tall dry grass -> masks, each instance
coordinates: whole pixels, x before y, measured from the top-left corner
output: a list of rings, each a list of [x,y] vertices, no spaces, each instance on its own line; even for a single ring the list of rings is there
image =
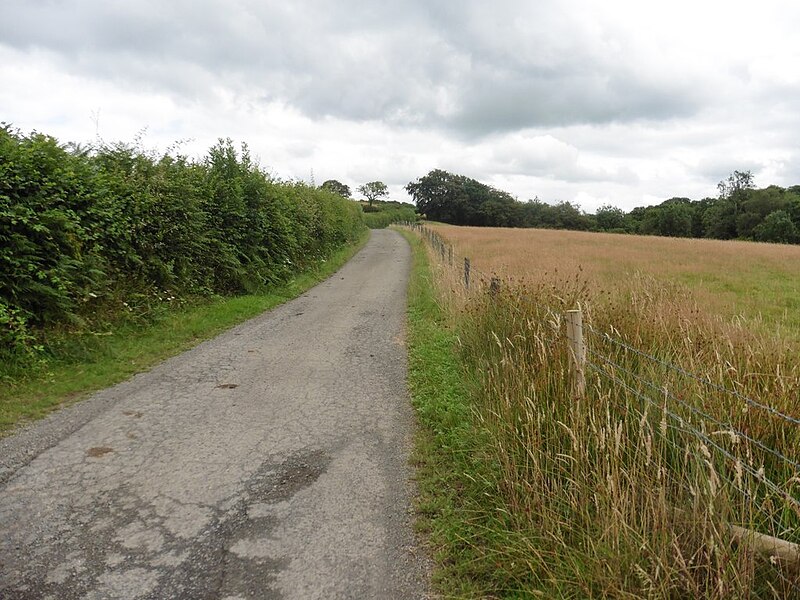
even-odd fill
[[[459,227],[435,224],[433,228],[451,243],[459,255],[470,257],[477,268],[486,273],[495,273],[503,277],[533,281],[558,281],[580,272],[586,282],[597,290],[610,290],[615,296],[620,284],[640,276],[651,278],[664,287],[678,286],[692,291],[692,298],[710,314],[729,319],[746,318],[750,327],[800,338],[800,246],[700,239],[684,239],[553,230]]]
[[[565,597],[664,598],[798,598],[798,572],[733,539],[731,524],[795,542],[800,541],[796,482],[800,427],[774,413],[798,414],[800,371],[796,339],[751,327],[753,321],[714,311],[726,303],[709,302],[704,290],[677,283],[681,260],[697,272],[734,268],[734,262],[791,261],[794,252],[762,245],[713,243],[558,232],[535,232],[536,245],[521,231],[443,227],[436,230],[455,244],[456,256],[467,253],[480,271],[504,274],[500,291],[492,294],[478,272],[471,290],[464,290],[459,262],[439,261],[437,286],[459,329],[462,357],[476,381],[475,416],[489,443],[486,453],[502,472],[497,510],[506,511],[516,544],[508,549],[510,562],[526,564],[527,584]],[[579,305],[584,311],[588,343],[587,392],[582,398],[573,393],[563,314]]]

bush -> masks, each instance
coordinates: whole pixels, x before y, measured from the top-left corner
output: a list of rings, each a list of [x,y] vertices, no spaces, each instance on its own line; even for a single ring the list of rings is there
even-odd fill
[[[365,226],[360,206],[329,191],[275,180],[251,160],[246,145],[238,152],[230,140],[220,140],[201,162],[167,154],[159,156],[125,144],[104,145],[85,151],[76,146],[61,146],[54,138],[37,133],[25,135],[5,124],[0,125],[0,341],[9,348],[34,348],[38,333],[49,327],[86,327],[90,322],[127,312],[147,317],[155,302],[169,302],[190,296],[252,292],[284,279],[356,239]]]
[[[759,241],[778,243],[796,243],[800,237],[789,213],[783,210],[778,210],[767,215],[763,222],[754,228],[755,239]]]
[[[367,226],[372,229],[377,229],[384,228],[395,222],[408,221],[412,222],[416,221],[417,216],[413,208],[386,208],[377,212],[366,212],[366,207],[364,207],[366,214],[364,214],[364,220]]]
[[[6,360],[31,357],[42,348],[35,345],[35,337],[30,333],[25,315],[18,310],[12,308],[0,301],[0,358]]]

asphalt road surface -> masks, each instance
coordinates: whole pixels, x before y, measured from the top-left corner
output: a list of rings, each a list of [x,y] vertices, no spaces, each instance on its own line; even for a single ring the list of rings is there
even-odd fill
[[[405,388],[406,366],[403,326],[410,249],[396,231],[375,231],[367,246],[339,272],[304,295],[86,401],[59,412],[0,443],[0,598],[104,599],[109,598],[418,598],[428,596],[427,561],[412,532],[410,502],[413,492],[408,461],[414,419]]]

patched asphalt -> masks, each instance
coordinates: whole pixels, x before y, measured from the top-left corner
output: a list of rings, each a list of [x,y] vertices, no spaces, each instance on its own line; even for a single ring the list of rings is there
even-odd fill
[[[428,560],[412,530],[412,474],[408,461],[415,421],[406,390],[406,356],[403,329],[410,249],[400,235],[390,230],[374,231],[366,247],[335,275],[298,298],[237,327],[136,377],[45,419],[0,442],[0,597],[5,599],[272,598],[428,598]]]

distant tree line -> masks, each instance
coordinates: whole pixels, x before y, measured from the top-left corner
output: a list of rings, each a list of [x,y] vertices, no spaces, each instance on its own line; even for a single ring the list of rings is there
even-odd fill
[[[785,188],[772,185],[762,189],[755,189],[750,171],[736,171],[718,184],[719,196],[696,201],[686,198],[671,198],[656,206],[638,207],[629,212],[610,205],[600,207],[595,214],[586,214],[578,205],[568,202],[549,204],[536,198],[522,203],[507,193],[467,177],[440,170],[435,170],[407,185],[406,189],[416,203],[418,212],[433,220],[459,225],[544,228],[598,231],[679,237],[752,240],[781,243],[800,243],[800,186]]]
[[[417,217],[415,206],[408,203],[389,200],[381,200],[380,198],[387,197],[389,193],[387,185],[380,181],[372,181],[358,187],[357,191],[366,198],[367,202],[359,201],[362,210],[365,224],[372,229],[382,229],[395,222],[415,221]],[[332,192],[349,200],[351,193],[350,187],[335,179],[331,179],[324,182],[319,188]]]
[[[373,204],[389,194],[388,186],[381,181],[373,181],[364,184],[358,187],[357,191],[367,199],[368,204],[362,207],[365,213],[372,212],[379,212],[379,208]],[[327,180],[319,187],[337,194],[348,199],[351,197],[351,191],[349,187],[337,180]]]

